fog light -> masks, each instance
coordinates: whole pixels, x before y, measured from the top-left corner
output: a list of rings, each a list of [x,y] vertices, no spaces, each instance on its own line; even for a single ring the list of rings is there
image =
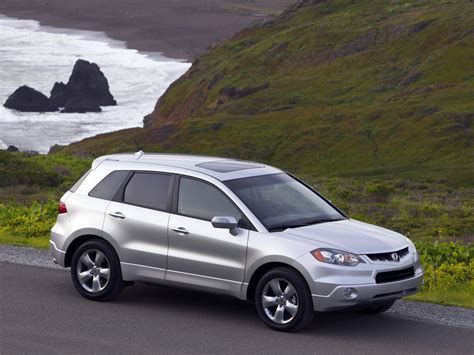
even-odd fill
[[[357,291],[355,289],[351,288],[346,288],[344,291],[344,296],[349,299],[355,299],[357,296]]]

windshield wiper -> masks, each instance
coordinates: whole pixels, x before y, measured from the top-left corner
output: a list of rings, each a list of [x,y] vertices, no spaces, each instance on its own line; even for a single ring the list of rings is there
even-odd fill
[[[339,221],[343,219],[341,218],[337,218],[339,219],[317,219],[309,221],[302,223],[296,223],[282,224],[273,226],[268,229],[271,232],[277,231],[281,231],[285,230],[289,228],[296,228],[303,227],[311,225],[329,222]]]

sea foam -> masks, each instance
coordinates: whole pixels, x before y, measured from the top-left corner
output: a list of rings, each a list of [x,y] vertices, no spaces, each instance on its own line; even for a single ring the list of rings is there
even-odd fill
[[[171,83],[179,77],[189,68],[190,64],[183,61],[166,58],[157,53],[147,54],[126,48],[123,42],[112,40],[98,32],[59,29],[41,26],[36,21],[14,19],[0,16],[0,101],[2,105],[11,93],[21,85],[28,85],[48,95],[55,81],[67,82],[75,62],[80,58],[97,63],[108,79],[110,88],[119,106],[103,107],[101,113],[75,114],[47,113],[24,113],[0,107],[0,146],[14,145],[23,150],[34,150],[44,153],[54,144],[66,144],[102,133],[133,127],[140,127],[144,116],[152,111],[157,100]]]

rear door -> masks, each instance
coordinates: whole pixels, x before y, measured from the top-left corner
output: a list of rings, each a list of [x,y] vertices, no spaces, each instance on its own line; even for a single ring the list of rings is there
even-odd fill
[[[125,279],[164,279],[168,246],[168,225],[170,204],[171,200],[173,175],[164,173],[140,171],[134,171],[125,185],[107,208],[104,224],[104,231],[114,238],[122,248],[120,257]]]
[[[222,191],[210,183],[190,177],[179,177],[175,189],[173,212],[170,216],[169,225],[169,243],[167,280],[183,283],[202,288],[208,288],[227,293],[238,295],[244,278],[247,244],[249,232],[249,223],[240,211]],[[241,221],[238,235],[234,236],[228,230],[214,228],[211,223],[211,219],[216,216],[232,216]]]

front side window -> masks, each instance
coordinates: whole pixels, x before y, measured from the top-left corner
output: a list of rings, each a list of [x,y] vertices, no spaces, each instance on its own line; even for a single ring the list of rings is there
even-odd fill
[[[185,178],[181,178],[180,181],[178,199],[178,213],[185,216],[211,221],[214,216],[233,216],[237,221],[241,220],[242,216],[240,212],[226,196],[221,191],[207,183],[202,182],[194,179]]]
[[[288,228],[294,228],[324,222],[340,220],[346,218],[316,193],[295,179],[284,173],[252,177],[233,180],[224,182],[246,205],[269,231],[279,231]]]
[[[124,193],[124,203],[126,203],[143,207],[164,211],[168,209],[170,194],[170,189],[171,177],[170,175],[155,173],[135,172],[126,187]]]

